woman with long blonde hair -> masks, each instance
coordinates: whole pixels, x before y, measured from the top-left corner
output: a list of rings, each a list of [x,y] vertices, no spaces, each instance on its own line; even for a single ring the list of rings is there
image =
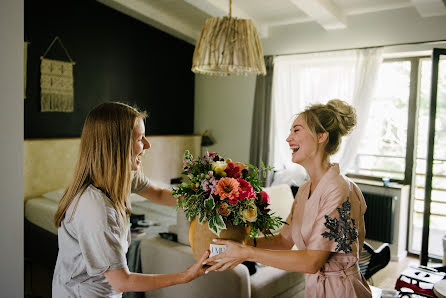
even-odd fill
[[[131,209],[130,202],[130,192],[137,193],[158,203],[172,206],[177,203],[170,190],[162,189],[151,184],[149,179],[143,175],[140,168],[142,156],[145,150],[150,148],[150,142],[146,139],[144,121],[147,114],[123,103],[109,102],[98,105],[88,115],[85,121],[81,137],[79,156],[72,181],[66,190],[59,204],[55,217],[55,223],[58,229],[59,252],[53,278],[53,297],[120,297],[123,292],[142,292],[188,282],[204,274],[202,264],[209,252],[206,252],[201,260],[183,272],[168,274],[145,274],[129,273],[126,261],[126,254],[130,241],[129,217]]]
[[[300,187],[285,225],[280,233],[268,239],[260,238],[249,243],[258,247],[246,246],[232,241],[214,240],[218,244],[227,245],[226,251],[210,258],[205,262],[221,261],[208,269],[221,271],[231,268],[244,261],[253,261],[285,270],[305,273],[305,297],[321,298],[326,297],[371,297],[371,291],[366,281],[360,272],[358,263],[365,236],[364,217],[366,206],[362,193],[355,183],[340,173],[339,165],[330,161],[330,157],[338,151],[342,137],[350,133],[356,125],[356,114],[354,108],[345,102],[335,99],[323,104],[317,104],[310,106],[297,116],[292,125],[287,140],[290,148],[292,161],[303,166],[311,178]],[[291,250],[295,244],[299,250]]]

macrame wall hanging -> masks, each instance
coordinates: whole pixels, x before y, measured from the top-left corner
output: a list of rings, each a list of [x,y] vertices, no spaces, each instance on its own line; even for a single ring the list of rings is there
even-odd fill
[[[41,58],[41,112],[73,112],[74,108],[73,70],[73,66],[75,63],[71,58],[59,37],[56,36]],[[69,61],[64,61],[49,59],[45,57],[57,40],[63,49]]]

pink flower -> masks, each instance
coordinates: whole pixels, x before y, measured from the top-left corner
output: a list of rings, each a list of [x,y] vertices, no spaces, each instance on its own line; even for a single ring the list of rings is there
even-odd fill
[[[219,195],[221,200],[223,200],[227,197],[229,199],[230,203],[234,204],[234,203],[230,201],[236,199],[239,195],[239,183],[236,179],[232,178],[221,178],[218,182],[215,189],[215,193]]]
[[[271,203],[270,202],[270,198],[268,194],[264,191],[260,191],[262,192],[259,192],[259,196],[261,201],[267,204]]]
[[[251,184],[247,181],[243,179],[239,178],[237,180],[240,186],[239,187],[239,199],[247,199],[256,198],[256,195]]]
[[[241,167],[235,163],[233,162],[229,162],[226,167],[225,172],[226,172],[228,177],[237,178],[239,178],[241,175]]]
[[[205,179],[206,180],[201,181],[201,186],[203,190],[211,194],[215,192],[215,188],[217,183],[217,181],[214,177],[210,177],[210,179],[209,180]]]
[[[216,156],[217,158],[218,154],[215,152],[207,152],[207,150],[203,157],[203,161],[208,164],[213,162]]]

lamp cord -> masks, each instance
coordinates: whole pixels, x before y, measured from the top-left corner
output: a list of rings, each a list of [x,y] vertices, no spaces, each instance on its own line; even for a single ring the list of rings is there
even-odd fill
[[[229,3],[229,16],[231,19],[232,15],[232,0],[230,0]]]

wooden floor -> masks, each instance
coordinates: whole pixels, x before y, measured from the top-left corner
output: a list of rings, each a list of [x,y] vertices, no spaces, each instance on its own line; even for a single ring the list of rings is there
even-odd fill
[[[383,289],[394,289],[396,281],[400,275],[401,272],[409,266],[420,266],[419,257],[408,256],[399,262],[394,261],[390,261],[388,265],[384,268],[377,272],[372,278],[374,286]],[[428,266],[437,267],[442,266],[440,263],[429,263]]]
[[[373,275],[372,279],[373,281],[373,285],[379,288],[384,289],[394,289],[396,281],[400,275],[400,273],[410,265],[417,266],[419,265],[419,259],[415,257],[408,256],[399,262],[394,261],[390,261],[388,265]]]

